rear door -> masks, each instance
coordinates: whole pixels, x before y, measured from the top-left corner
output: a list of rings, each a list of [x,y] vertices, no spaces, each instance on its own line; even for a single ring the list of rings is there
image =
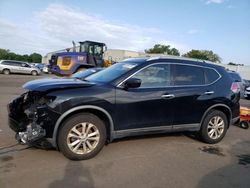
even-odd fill
[[[210,105],[210,101],[214,96],[214,89],[212,84],[206,84],[205,72],[203,67],[193,65],[185,64],[173,64],[172,66],[173,80],[173,84],[175,88],[174,92],[175,98],[173,99],[174,107],[174,115],[173,128],[185,128],[198,126],[205,111]]]

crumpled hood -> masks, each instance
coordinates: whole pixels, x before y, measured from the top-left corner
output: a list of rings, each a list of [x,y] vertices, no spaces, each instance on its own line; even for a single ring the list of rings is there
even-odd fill
[[[43,79],[39,79],[27,82],[23,86],[24,89],[32,91],[46,91],[58,89],[74,88],[85,87],[89,87],[95,85],[95,83],[83,81],[78,79],[72,78],[47,78]]]

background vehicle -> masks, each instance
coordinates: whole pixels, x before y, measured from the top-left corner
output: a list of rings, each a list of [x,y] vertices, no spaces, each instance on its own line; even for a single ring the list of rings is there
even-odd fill
[[[217,143],[223,139],[230,124],[239,120],[239,85],[231,79],[226,70],[222,66],[182,58],[166,57],[159,58],[147,58],[129,59],[111,66],[82,80],[72,78],[50,79],[42,79],[28,82],[23,87],[28,91],[9,104],[9,125],[17,134],[16,138],[24,143],[31,143],[42,138],[51,138],[53,146],[58,148],[68,159],[79,160],[88,159],[95,156],[102,148],[106,141],[110,142],[115,139],[130,136],[178,131],[195,131],[202,141],[212,144]]]
[[[0,72],[2,72],[4,74],[19,73],[26,74],[30,74],[35,76],[40,74],[41,71],[38,68],[30,66],[28,63],[19,61],[9,60],[1,60],[0,63]]]
[[[250,99],[250,87],[248,87],[245,89],[244,96],[246,99]]]
[[[89,76],[98,72],[104,69],[105,68],[88,68],[90,69],[83,70],[76,73],[71,76],[73,78],[84,79]]]
[[[239,122],[240,127],[245,128],[243,129],[248,129],[250,124],[250,109],[245,107],[240,107],[240,124]]]
[[[49,65],[45,65],[42,70],[43,72],[47,74],[51,74],[52,73],[51,68],[51,66]]]
[[[46,66],[46,65],[41,63],[37,63],[35,66],[41,71],[43,71],[44,66]]]
[[[111,65],[112,64],[111,60],[104,60],[103,55],[103,54],[106,49],[106,44],[92,41],[85,41],[83,42],[78,42],[80,43],[80,47],[79,52],[76,52],[75,47],[76,49],[74,42],[74,48],[73,52],[63,52],[52,55],[50,62],[52,72],[58,75],[70,75],[74,73],[83,69],[91,68],[96,67],[106,67]]]

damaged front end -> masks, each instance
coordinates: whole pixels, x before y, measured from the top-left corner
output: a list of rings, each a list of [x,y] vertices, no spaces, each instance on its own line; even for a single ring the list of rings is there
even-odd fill
[[[16,132],[16,138],[18,142],[25,144],[31,144],[36,141],[42,138],[46,137],[51,133],[46,133],[51,129],[46,128],[52,120],[51,115],[53,116],[53,112],[50,113],[48,104],[52,102],[56,98],[52,96],[47,96],[46,93],[34,91],[30,91],[23,94],[19,97],[14,100],[8,105],[9,119],[9,124],[10,128]]]

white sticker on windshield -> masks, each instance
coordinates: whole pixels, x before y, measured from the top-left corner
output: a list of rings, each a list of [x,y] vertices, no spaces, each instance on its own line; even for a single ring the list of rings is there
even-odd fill
[[[123,68],[131,69],[135,67],[137,65],[135,64],[125,64],[124,63]]]

